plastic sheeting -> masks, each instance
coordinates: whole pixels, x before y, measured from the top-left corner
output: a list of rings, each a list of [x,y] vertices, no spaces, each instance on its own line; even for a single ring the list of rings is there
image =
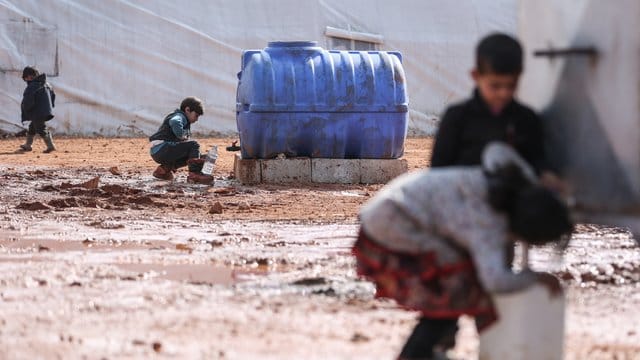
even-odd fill
[[[629,226],[640,241],[640,145],[640,82],[640,33],[632,30],[640,15],[640,3],[635,0],[623,0],[613,3],[591,0],[578,2],[546,0],[524,2],[520,10],[520,30],[522,38],[531,48],[527,60],[529,64],[521,83],[521,97],[542,113],[548,133],[547,144],[552,160],[574,189],[577,210],[590,221]],[[546,50],[551,49],[594,48],[597,52],[596,56],[575,55],[548,57],[532,57],[533,50]]]
[[[24,65],[36,65],[47,74],[57,93],[56,118],[49,123],[56,133],[110,136],[144,135],[154,131],[165,114],[175,108],[183,97],[194,95],[204,100],[207,111],[193,130],[204,134],[236,132],[235,111],[236,74],[240,68],[240,57],[243,49],[261,49],[273,40],[314,40],[327,49],[332,47],[331,39],[325,35],[326,26],[378,35],[383,39],[377,50],[402,51],[407,76],[410,101],[410,131],[427,134],[435,129],[436,117],[450,103],[470,94],[472,84],[468,73],[472,65],[474,45],[480,37],[492,31],[516,32],[517,0],[407,0],[394,2],[373,0],[193,0],[189,1],[143,0],[74,1],[0,0],[0,129],[12,131],[20,124],[20,100],[25,85],[20,76]]]

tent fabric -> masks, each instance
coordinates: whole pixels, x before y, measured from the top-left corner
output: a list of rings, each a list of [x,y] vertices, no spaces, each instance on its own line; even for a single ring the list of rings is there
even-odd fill
[[[597,212],[606,211],[633,214],[636,218],[640,209],[640,124],[638,116],[640,112],[640,89],[637,78],[640,67],[640,32],[629,31],[640,15],[640,2],[633,0],[617,1],[615,5],[595,0],[575,2],[560,2],[553,0],[522,2],[519,12],[519,34],[530,47],[526,61],[528,65],[521,82],[520,97],[541,113],[547,132],[547,148],[561,173],[570,184],[576,196],[576,204],[579,209]],[[594,48],[598,56],[574,56],[533,57],[534,50],[566,49]],[[640,229],[640,221],[632,226],[637,234]]]
[[[58,95],[55,119],[49,123],[57,134],[115,136],[148,135],[155,130],[165,114],[175,108],[183,97],[194,95],[204,100],[206,112],[194,129],[201,134],[232,134],[236,132],[235,115],[235,93],[242,49],[261,49],[274,40],[314,40],[329,49],[333,42],[324,32],[328,27],[378,35],[384,40],[376,50],[401,51],[403,55],[410,99],[410,131],[416,133],[433,133],[438,116],[448,104],[470,94],[472,84],[468,73],[472,65],[474,45],[480,37],[492,31],[516,32],[517,0],[402,0],[395,2],[372,0],[202,0],[180,1],[158,0],[115,0],[103,1],[69,0],[46,1],[32,0],[0,0],[0,128],[11,132],[20,125],[20,100],[25,85],[20,77],[23,66],[35,65],[47,74]]]

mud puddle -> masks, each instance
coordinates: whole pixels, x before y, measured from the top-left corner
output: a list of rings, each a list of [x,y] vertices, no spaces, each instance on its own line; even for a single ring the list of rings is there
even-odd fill
[[[165,241],[149,241],[142,243],[120,242],[97,242],[92,240],[74,241],[46,240],[39,240],[21,239],[15,238],[15,240],[0,240],[0,248],[10,253],[34,253],[32,252],[47,253],[67,252],[74,251],[95,251],[99,252],[114,251],[141,250],[147,250],[157,248],[167,248],[173,245]]]
[[[630,233],[623,229],[611,227],[588,225],[579,225],[577,231],[572,236],[567,249],[559,250],[552,247],[544,247],[530,251],[530,264],[532,268],[551,271],[565,281],[571,283],[576,283],[582,286],[611,285],[618,285],[631,284],[640,282],[640,249]]]
[[[113,264],[126,271],[137,273],[137,277],[148,277],[189,283],[199,285],[231,285],[237,282],[237,271],[229,268],[202,264],[176,264],[172,265],[156,264]]]
[[[196,264],[213,263],[249,271],[242,276],[260,275],[273,272],[279,273],[302,270],[308,273],[325,272],[325,276],[338,271],[328,270],[336,267],[347,268],[351,267],[350,247],[354,240],[357,227],[349,224],[313,225],[290,223],[224,221],[209,223],[177,220],[160,222],[152,220],[127,220],[123,217],[110,220],[88,221],[84,225],[61,219],[57,221],[41,221],[27,225],[5,223],[0,238],[0,254],[48,253],[67,258],[64,253],[81,251],[88,259],[94,254],[103,259],[107,257],[104,253],[114,252],[114,256],[133,256],[142,260],[151,258],[166,263],[168,259]]]
[[[60,139],[62,150],[53,156],[4,157],[9,166],[0,165],[0,271],[0,358],[144,358],[167,357],[195,359],[347,359],[394,358],[414,325],[417,314],[400,309],[391,301],[373,299],[373,284],[357,278],[349,250],[357,231],[356,211],[380,186],[246,186],[221,178],[232,170],[233,158],[221,155],[215,187],[185,184],[185,171],[179,171],[174,181],[157,181],[150,176],[156,165],[148,158],[146,139]],[[562,257],[547,247],[531,251],[533,268],[568,274],[564,284],[567,291],[566,359],[634,359],[640,356],[638,281],[634,283],[638,251],[625,232],[604,227],[581,227]],[[477,340],[472,321],[461,320],[461,334],[453,359],[475,359]],[[425,167],[430,146],[423,141],[412,143],[410,168]],[[129,154],[112,170],[114,150]],[[31,204],[40,202],[42,211],[16,208],[20,203]],[[25,167],[26,161],[42,167]],[[89,181],[99,176],[97,187]],[[94,151],[110,148],[101,155]],[[595,266],[598,274],[589,278]],[[17,248],[6,248],[14,241]],[[52,242],[64,242],[60,248]]]
[[[124,176],[116,169],[73,169],[66,170],[52,169],[46,169],[26,170],[18,174],[14,173],[1,176],[8,182],[21,183],[25,181],[29,181],[29,189],[17,185],[14,195],[25,199],[15,205],[15,209],[36,212],[49,210],[54,211],[61,211],[86,208],[90,208],[110,210],[135,210],[160,208],[175,206],[184,208],[184,199],[193,200],[202,195],[223,196],[231,196],[252,190],[244,190],[234,187],[233,183],[225,179],[217,179],[214,186],[191,184],[177,180],[171,181],[160,181],[150,176]],[[33,200],[33,191],[38,195],[39,200]],[[206,200],[201,206],[207,206]]]

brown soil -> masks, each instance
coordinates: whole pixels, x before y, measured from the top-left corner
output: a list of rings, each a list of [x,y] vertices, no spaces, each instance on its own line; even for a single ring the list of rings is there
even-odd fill
[[[146,139],[69,139],[55,139],[60,150],[51,154],[39,153],[44,147],[37,139],[34,153],[15,153],[21,139],[0,139],[0,358],[138,358],[161,357],[201,359],[349,359],[394,358],[415,322],[416,314],[398,309],[393,302],[374,299],[371,284],[356,277],[350,250],[357,228],[357,209],[382,186],[372,185],[241,186],[231,177],[233,153],[222,151],[215,170],[216,186],[186,184],[186,170],[179,170],[174,181],[158,181],[150,175],[156,165],[149,157]],[[567,289],[566,359],[640,359],[640,295],[640,254],[625,230],[581,224],[562,260],[552,249],[539,249],[530,254],[534,268],[551,270],[561,277]],[[427,167],[432,139],[408,139],[405,156],[411,169]],[[478,340],[470,320],[464,318],[453,358],[474,358]],[[205,139],[200,141],[203,149],[215,144],[223,149],[235,139]]]
[[[104,179],[116,179],[128,182],[145,181],[150,193],[162,192],[162,200],[152,200],[147,197],[127,197],[110,201],[117,207],[128,203],[156,207],[167,207],[174,215],[188,219],[196,217],[201,220],[224,219],[249,220],[266,220],[355,221],[355,215],[362,202],[378,190],[381,185],[355,186],[313,184],[293,186],[287,185],[264,185],[245,187],[232,182],[233,153],[222,151],[216,165],[216,186],[184,191],[186,170],[179,170],[174,182],[155,181],[150,175],[157,165],[149,157],[146,139],[55,139],[59,151],[49,154],[43,154],[36,151],[28,153],[15,153],[21,139],[4,140],[0,142],[0,163],[8,166],[7,175],[27,165],[38,170],[29,170],[21,177],[25,180],[47,180],[40,190],[59,193],[63,195],[105,197],[104,191],[116,196],[117,189],[103,186],[96,192],[82,191],[82,183],[89,181],[96,175]],[[431,138],[408,139],[405,156],[411,169],[426,167],[430,156]],[[200,141],[203,150],[217,144],[222,150],[235,139],[205,139]],[[90,202],[81,199],[76,206],[105,207],[109,201]],[[222,214],[209,214],[209,210],[217,201],[222,205]],[[67,172],[66,177],[75,181],[60,180],[59,171]],[[54,203],[53,207],[62,207],[70,202]],[[113,175],[114,170],[121,175]]]

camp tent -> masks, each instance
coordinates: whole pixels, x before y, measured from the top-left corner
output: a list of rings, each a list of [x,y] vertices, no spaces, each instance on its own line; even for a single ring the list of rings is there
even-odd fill
[[[261,49],[274,40],[314,40],[327,49],[392,50],[403,52],[410,99],[410,132],[433,133],[436,118],[449,103],[469,95],[471,84],[468,72],[472,65],[474,45],[480,37],[492,31],[516,32],[517,0],[403,0],[395,1],[363,0],[201,0],[179,1],[112,0],[104,1],[70,0],[43,1],[37,0],[0,0],[0,129],[13,130],[19,123],[19,104],[24,86],[19,73],[25,65],[36,65],[47,74],[58,95],[55,120],[50,123],[57,134],[124,136],[149,134],[155,129],[165,113],[171,110],[187,95],[196,95],[204,100],[207,112],[195,130],[206,133],[235,133],[235,96],[241,53],[245,49]]]
[[[521,83],[520,97],[541,112],[547,132],[547,148],[555,165],[575,190],[576,213],[582,221],[627,226],[640,238],[640,128],[640,33],[632,30],[640,17],[640,1],[624,0],[611,3],[594,0],[576,1],[523,1],[519,15],[520,36],[529,47],[527,62],[528,66]]]

